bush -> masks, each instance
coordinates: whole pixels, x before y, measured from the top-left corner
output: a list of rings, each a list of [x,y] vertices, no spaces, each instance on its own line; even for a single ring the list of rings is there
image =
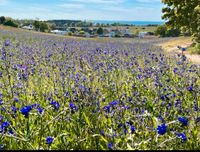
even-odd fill
[[[84,32],[83,30],[79,32],[80,35],[84,35],[85,34],[85,30]]]
[[[18,27],[18,24],[13,21],[9,19],[10,20],[5,21],[4,24],[5,26]]]
[[[70,32],[69,31],[68,36],[72,36],[72,32]]]
[[[148,32],[148,35],[155,35],[155,33],[153,32]]]
[[[194,48],[194,49],[193,53],[198,54],[200,54],[200,43],[197,43]]]
[[[4,24],[4,23],[6,20],[7,19],[3,16],[1,16],[0,19],[0,24]]]
[[[166,35],[167,27],[164,25],[160,26],[159,25],[155,31],[155,35],[162,37],[165,37]]]
[[[103,34],[103,30],[100,26],[100,28],[98,28],[97,33],[98,35],[102,35]]]
[[[170,37],[176,37],[180,36],[180,30],[178,29],[169,29],[168,31],[167,29],[165,36]]]
[[[168,29],[166,25],[160,25],[162,26],[158,26],[155,32],[156,35],[162,37],[176,37],[180,35],[180,30],[178,29]]]

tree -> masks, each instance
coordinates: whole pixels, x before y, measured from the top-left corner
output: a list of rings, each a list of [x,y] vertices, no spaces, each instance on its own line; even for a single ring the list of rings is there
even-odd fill
[[[161,25],[160,27],[159,25],[155,31],[155,35],[158,35],[162,37],[165,37],[167,29],[168,28],[164,25]]]
[[[34,25],[35,29],[39,31],[44,32],[47,30],[49,30],[49,27],[47,23],[46,22],[36,21],[35,21],[33,25]]]
[[[47,23],[45,22],[41,22],[40,25],[40,31],[42,32],[46,32],[44,31],[49,30],[49,27]]]
[[[40,22],[39,21],[35,21],[33,24],[36,30],[39,30],[40,26]]]
[[[180,34],[180,30],[178,29],[170,29],[166,31],[166,36],[169,37],[178,37]]]
[[[14,27],[18,27],[18,24],[13,21],[14,20],[9,19],[5,21],[3,25],[8,26]]]
[[[161,37],[176,37],[180,35],[180,30],[176,28],[170,28],[165,25],[161,25],[160,27],[159,25],[155,31],[155,35],[159,35]]]
[[[98,35],[102,35],[103,34],[103,30],[100,26],[100,28],[98,28],[97,33]]]
[[[182,27],[187,27],[190,31],[192,35],[193,33],[194,39],[197,44],[200,43],[200,1],[198,0],[162,0],[162,2],[166,5],[165,8],[162,9],[163,14],[162,19],[163,19],[167,20],[166,24],[168,27],[172,27],[178,29],[179,29]]]
[[[0,24],[4,24],[4,23],[6,20],[7,19],[3,16],[1,16],[0,19]]]

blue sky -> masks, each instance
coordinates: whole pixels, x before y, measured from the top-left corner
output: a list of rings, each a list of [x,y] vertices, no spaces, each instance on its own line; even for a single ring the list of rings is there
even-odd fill
[[[161,21],[161,9],[163,5],[160,0],[0,0],[0,16],[9,16],[16,19],[35,19],[36,17],[42,20],[53,19],[68,19],[89,20],[109,20],[142,21]]]

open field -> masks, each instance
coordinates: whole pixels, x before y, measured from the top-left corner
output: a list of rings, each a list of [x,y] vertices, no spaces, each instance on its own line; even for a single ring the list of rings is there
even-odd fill
[[[138,30],[140,32],[155,32],[156,28],[158,27],[155,26],[137,26],[133,27],[130,27],[131,33],[134,34],[136,34],[134,33]]]
[[[0,26],[0,138],[0,149],[13,150],[73,150],[107,150],[109,149],[118,150],[199,150],[200,140],[200,69],[199,65],[171,56],[169,58],[167,52],[154,44],[163,44],[164,49],[168,49],[183,41],[168,38],[162,39],[154,37],[148,37],[144,39],[114,39],[104,38],[90,39],[82,38],[62,37],[50,34],[45,34],[4,27]],[[184,42],[189,45],[189,39]]]

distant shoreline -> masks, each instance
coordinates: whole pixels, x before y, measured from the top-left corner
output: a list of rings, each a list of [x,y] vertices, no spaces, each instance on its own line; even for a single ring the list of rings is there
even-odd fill
[[[163,22],[161,21],[116,21],[102,20],[88,20],[88,22],[91,22],[95,24],[99,23],[100,24],[112,24],[116,23],[130,25],[142,26],[149,25],[160,25],[164,24],[164,20]]]

